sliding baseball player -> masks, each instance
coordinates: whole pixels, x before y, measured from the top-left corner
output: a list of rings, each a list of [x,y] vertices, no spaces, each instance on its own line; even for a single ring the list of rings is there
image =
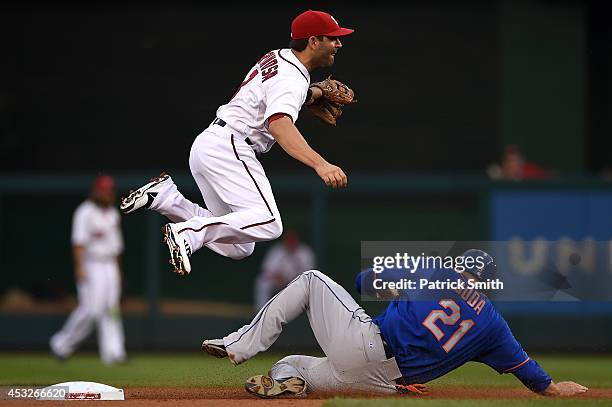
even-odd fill
[[[532,391],[545,396],[571,396],[585,392],[588,388],[573,382],[554,382],[535,360],[531,359],[513,336],[506,322],[483,293],[473,289],[457,290],[453,289],[401,291],[380,288],[380,280],[394,282],[402,280],[394,276],[394,270],[387,270],[381,275],[375,275],[371,269],[361,273],[356,281],[358,291],[365,294],[394,298],[383,313],[373,319],[356,303],[348,292],[322,272],[315,270],[305,271],[265,305],[250,323],[220,339],[206,340],[201,344],[204,351],[216,357],[227,357],[235,365],[243,363],[271,346],[281,333],[283,325],[305,312],[315,336],[326,357],[295,355],[284,357],[271,368],[269,375],[257,375],[246,380],[245,387],[248,392],[261,397],[273,397],[285,394],[303,394],[309,392],[368,392],[388,394],[426,392],[425,383],[444,375],[471,360],[486,364],[498,372],[512,374]],[[474,265],[460,275],[453,269],[422,269],[413,274],[402,271],[401,277],[425,279],[432,281],[462,281],[468,286],[467,282],[481,280],[495,272],[496,266],[491,256],[485,252],[472,249],[463,256],[481,256],[484,260],[482,269]]]

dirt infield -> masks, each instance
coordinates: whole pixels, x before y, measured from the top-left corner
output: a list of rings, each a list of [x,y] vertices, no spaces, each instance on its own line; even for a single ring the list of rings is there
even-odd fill
[[[247,394],[242,388],[169,388],[157,387],[149,388],[131,387],[125,389],[126,401],[120,402],[105,402],[104,406],[136,407],[165,404],[186,407],[207,407],[211,406],[230,407],[247,407],[267,405],[278,407],[296,406],[301,407],[321,407],[327,399],[338,396],[345,397],[374,398],[391,397],[369,394],[358,393],[348,394],[315,394],[305,398],[290,397],[271,400],[262,400]],[[445,399],[485,399],[493,400],[502,399],[535,399],[542,398],[523,388],[494,388],[432,387],[429,396],[400,395],[391,398],[400,398]],[[612,399],[612,388],[595,388],[575,399]],[[59,406],[70,405],[74,406],[73,402],[68,401],[64,402],[46,402],[46,406],[55,405]],[[23,407],[31,405],[40,406],[39,402],[23,400],[17,404]],[[9,404],[0,401],[0,406]]]
[[[241,400],[236,405],[249,405],[248,400],[261,401],[240,388],[205,388],[201,389],[191,388],[126,388],[126,398],[134,401],[175,400],[203,401],[214,400],[218,402],[222,400],[229,402],[233,400]],[[414,397],[426,399],[535,399],[541,397],[524,388],[478,388],[450,387],[446,388],[432,387],[429,395],[418,396],[414,395],[406,395],[390,396],[399,398]],[[387,398],[391,397],[365,393],[353,393],[349,394],[314,394],[302,399],[291,397],[276,400],[282,405],[285,400],[305,406],[320,405],[327,399],[339,396],[343,397],[376,398]],[[590,389],[587,393],[575,398],[580,399],[612,399],[612,389]]]

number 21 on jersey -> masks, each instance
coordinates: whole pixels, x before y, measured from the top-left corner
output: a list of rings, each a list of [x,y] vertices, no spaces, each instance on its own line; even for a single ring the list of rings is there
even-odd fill
[[[432,310],[426,319],[422,323],[436,338],[440,342],[444,339],[445,335],[443,331],[435,324],[439,319],[444,325],[451,326],[456,325],[460,318],[460,307],[454,300],[448,299],[444,299],[438,302],[445,310],[450,310],[450,314],[448,314],[443,310]],[[474,320],[468,319],[460,322],[458,328],[445,342],[442,346],[446,353],[449,353],[467,332],[471,329],[474,324]]]

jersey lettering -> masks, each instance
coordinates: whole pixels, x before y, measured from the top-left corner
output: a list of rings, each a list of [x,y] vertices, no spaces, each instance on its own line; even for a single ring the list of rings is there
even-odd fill
[[[275,142],[274,137],[269,133],[268,120],[274,113],[286,113],[294,123],[297,119],[308,89],[309,79],[308,71],[290,49],[280,49],[261,54],[252,67],[241,79],[236,85],[235,92],[230,101],[217,109],[217,117],[225,121],[230,128],[240,133],[251,141],[253,150],[259,153],[268,152]]]
[[[484,307],[485,307],[486,303],[484,299],[480,293],[476,289],[464,288],[466,289],[455,290],[461,297],[465,301],[467,305],[474,309],[474,310],[479,316]]]
[[[436,337],[436,340],[441,341],[445,335],[442,331],[436,324],[439,319],[443,324],[449,326],[453,326],[459,321],[461,314],[459,305],[453,300],[446,299],[440,301],[439,305],[446,309],[448,309],[452,312],[449,314],[442,310],[432,310],[425,320],[421,323]],[[459,325],[459,327],[453,334],[444,344],[442,347],[447,354],[452,350],[459,341],[469,330],[474,324],[474,320],[463,320]]]
[[[275,76],[278,72],[278,61],[276,55],[274,51],[271,51],[262,57],[258,64],[261,70],[262,78],[262,83]]]
[[[258,61],[259,66],[264,65],[268,62],[276,58],[275,57],[274,51],[271,51],[267,53]]]
[[[263,70],[267,69],[267,68],[277,64],[277,62],[275,58],[272,58],[263,63],[260,63],[260,68]]]

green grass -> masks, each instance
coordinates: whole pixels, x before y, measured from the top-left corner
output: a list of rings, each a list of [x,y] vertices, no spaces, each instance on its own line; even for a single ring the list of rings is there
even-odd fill
[[[141,386],[222,387],[241,387],[245,378],[258,373],[264,373],[283,355],[263,354],[236,368],[226,360],[213,358],[200,354],[134,353],[127,364],[116,366],[107,366],[101,363],[96,354],[80,353],[62,364],[46,354],[38,353],[0,353],[0,386],[21,385],[47,385],[60,382],[78,380],[101,382],[119,387]],[[612,356],[548,356],[535,357],[541,365],[557,380],[573,380],[590,387],[612,387]],[[428,384],[433,393],[437,387],[453,386],[477,388],[506,387],[521,387],[520,383],[511,375],[500,375],[484,365],[470,363],[448,375]],[[453,407],[474,406],[487,406],[500,407],[517,405],[544,407],[549,405],[562,406],[589,406],[610,405],[610,400],[552,400],[538,399],[529,400],[452,400]],[[325,407],[344,407],[423,406],[427,407],[448,406],[450,400],[404,399],[346,399],[338,398],[329,401]]]
[[[282,355],[261,355],[240,366],[234,366],[225,359],[218,359],[202,354],[166,354],[162,353],[146,354],[131,354],[128,362],[121,365],[108,366],[101,363],[97,355],[80,353],[64,362],[60,362],[45,354],[27,353],[16,353],[12,354],[0,353],[0,385],[47,385],[61,382],[78,380],[100,382],[118,387],[135,386],[186,387],[225,386],[229,387],[242,386],[244,379],[255,374],[265,373]]]

